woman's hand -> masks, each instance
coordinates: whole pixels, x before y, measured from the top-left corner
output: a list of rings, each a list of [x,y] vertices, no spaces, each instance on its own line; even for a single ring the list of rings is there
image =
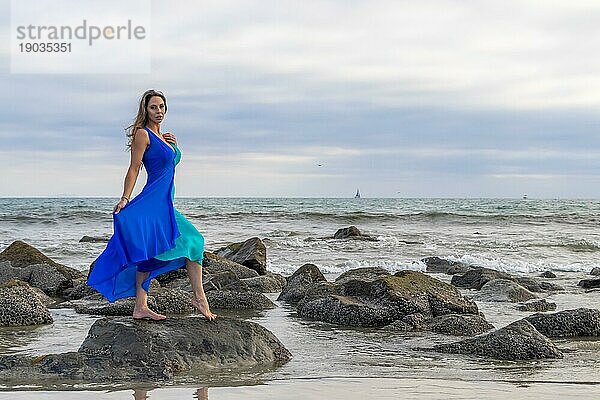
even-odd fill
[[[121,209],[123,208],[128,204],[128,200],[124,199],[122,199],[114,206],[113,211],[114,214],[118,214]]]
[[[163,137],[166,141],[174,144],[177,145],[177,141],[176,136],[169,132],[165,132],[167,133],[162,134]]]

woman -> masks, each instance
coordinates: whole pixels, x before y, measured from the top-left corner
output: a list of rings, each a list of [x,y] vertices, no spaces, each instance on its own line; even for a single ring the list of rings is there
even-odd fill
[[[87,282],[106,297],[109,302],[125,297],[136,296],[133,319],[163,320],[167,317],[148,308],[147,297],[151,280],[161,274],[186,266],[193,291],[192,304],[209,320],[214,320],[217,315],[211,312],[202,285],[202,264],[204,249],[204,238],[188,220],[173,207],[175,167],[182,157],[175,136],[170,133],[160,134],[160,126],[167,111],[166,97],[160,92],[148,89],[141,97],[138,112],[133,124],[127,128],[130,139],[131,162],[125,178],[123,195],[113,210],[113,234],[103,252],[95,261]],[[146,168],[148,176],[145,186],[137,196],[130,200],[142,163]]]

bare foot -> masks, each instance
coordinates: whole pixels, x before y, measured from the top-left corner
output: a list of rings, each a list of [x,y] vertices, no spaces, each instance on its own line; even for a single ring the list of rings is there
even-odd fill
[[[206,298],[207,297],[192,297],[191,299],[192,305],[196,308],[210,321],[214,320],[217,316],[217,314],[212,313],[210,310],[208,302]]]
[[[133,318],[136,319],[147,319],[159,321],[157,320],[163,320],[167,318],[165,315],[157,313],[153,311],[148,308],[142,309],[136,309],[134,308],[133,314]]]

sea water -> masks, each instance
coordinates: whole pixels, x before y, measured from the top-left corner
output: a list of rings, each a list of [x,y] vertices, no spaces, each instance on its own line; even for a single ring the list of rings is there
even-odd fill
[[[537,276],[541,271],[552,270],[559,276],[553,281],[567,289],[547,297],[561,310],[581,307],[600,308],[599,292],[587,292],[576,285],[593,267],[600,266],[600,201],[553,199],[387,199],[187,198],[176,198],[175,205],[206,238],[206,249],[212,251],[224,245],[254,237],[262,238],[267,248],[268,270],[288,275],[305,263],[315,263],[330,280],[348,269],[377,265],[393,272],[401,269],[424,270],[423,257],[437,256],[527,276]],[[113,385],[107,393],[105,385],[54,389],[82,390],[78,395],[102,398],[208,398],[214,399],[255,398],[396,398],[399,394],[407,398],[552,398],[558,395],[577,394],[578,398],[595,398],[600,388],[600,340],[554,340],[565,355],[564,359],[521,362],[503,362],[480,358],[418,351],[414,349],[461,339],[429,333],[400,333],[381,329],[347,328],[298,318],[293,308],[276,301],[277,293],[268,295],[279,307],[242,316],[271,330],[293,354],[292,360],[276,370],[255,370],[238,373],[225,371],[200,378],[184,378],[167,386]],[[107,243],[79,243],[80,237],[112,235],[111,209],[117,199],[99,198],[0,198],[0,249],[17,240],[24,240],[58,262],[85,271]],[[96,317],[76,314],[72,309],[51,309],[55,322],[47,326],[23,328],[3,328],[0,333],[1,354],[41,354],[76,351]],[[478,302],[479,308],[497,328],[530,314],[515,310],[514,304]],[[50,391],[31,382],[33,391],[1,386],[0,398],[80,398],[73,392]],[[377,240],[333,240],[336,230],[353,225]],[[448,281],[451,277],[437,273],[436,278]]]

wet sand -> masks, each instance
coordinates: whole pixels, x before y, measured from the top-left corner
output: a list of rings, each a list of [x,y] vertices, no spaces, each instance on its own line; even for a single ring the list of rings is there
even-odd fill
[[[0,398],[19,400],[43,399],[52,400],[73,400],[87,398],[114,400],[121,399],[144,400],[148,399],[175,400],[193,399],[204,400],[249,400],[253,399],[270,400],[327,399],[362,400],[366,398],[382,400],[403,398],[402,399],[519,399],[526,400],[576,398],[580,400],[598,398],[599,384],[578,384],[543,382],[463,381],[432,379],[374,378],[308,378],[303,379],[275,380],[263,385],[232,387],[187,387],[146,389],[142,388],[99,392],[92,391],[46,392],[26,391],[0,394]]]

